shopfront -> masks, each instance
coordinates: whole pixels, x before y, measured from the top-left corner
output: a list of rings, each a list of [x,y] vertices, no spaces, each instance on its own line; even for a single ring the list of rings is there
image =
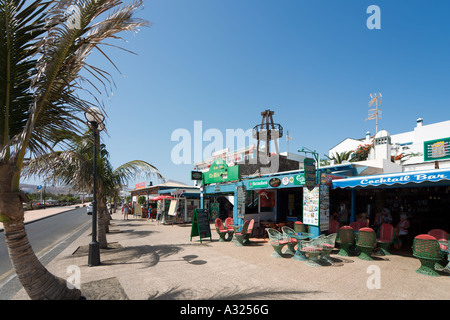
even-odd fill
[[[350,205],[350,222],[354,221],[359,213],[367,213],[371,224],[376,214],[387,208],[391,216],[393,225],[397,224],[402,213],[406,213],[411,222],[410,235],[425,233],[434,228],[450,231],[450,169],[436,169],[432,170],[354,177],[333,181],[332,186],[333,192],[337,191],[340,195],[342,201]]]
[[[234,221],[240,224],[245,220],[254,219],[257,223],[261,221],[288,222],[302,221],[310,226],[316,235],[329,229],[329,220],[330,198],[329,189],[332,177],[343,178],[322,173],[319,185],[314,184],[310,191],[305,185],[305,177],[303,169],[294,171],[283,172],[233,181],[224,181],[213,184],[206,184],[202,186],[202,198],[226,197],[232,205],[232,211],[228,215],[232,216]],[[213,173],[211,168],[206,174],[212,177],[221,175]]]

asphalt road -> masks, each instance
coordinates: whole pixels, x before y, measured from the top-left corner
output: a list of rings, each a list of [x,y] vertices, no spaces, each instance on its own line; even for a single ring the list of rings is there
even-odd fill
[[[45,265],[49,262],[66,247],[90,227],[92,216],[86,214],[86,208],[82,207],[80,208],[65,212],[40,220],[26,224],[25,227],[29,240],[34,252],[41,262]],[[6,300],[11,298],[21,287],[21,286],[12,268],[7,247],[5,241],[3,230],[0,234],[0,300]]]

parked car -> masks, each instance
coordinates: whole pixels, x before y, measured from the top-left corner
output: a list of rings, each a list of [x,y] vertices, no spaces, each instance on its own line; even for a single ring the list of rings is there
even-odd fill
[[[92,215],[93,209],[93,205],[91,202],[87,207],[87,213],[88,215]]]

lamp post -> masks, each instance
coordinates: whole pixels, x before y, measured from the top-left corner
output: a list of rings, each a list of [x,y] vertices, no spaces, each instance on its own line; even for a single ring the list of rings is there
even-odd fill
[[[86,110],[85,115],[88,125],[91,129],[93,133],[94,141],[94,149],[93,172],[93,195],[92,230],[92,239],[89,246],[88,266],[96,266],[100,264],[100,255],[99,244],[97,240],[97,155],[98,151],[97,149],[99,137],[99,132],[104,129],[104,117],[101,111],[98,108],[92,107],[87,112]]]

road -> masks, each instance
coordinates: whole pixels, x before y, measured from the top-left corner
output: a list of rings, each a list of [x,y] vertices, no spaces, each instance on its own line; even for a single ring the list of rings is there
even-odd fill
[[[91,222],[92,216],[86,214],[86,207],[80,208],[65,212],[40,220],[26,224],[25,227],[29,241],[36,255],[44,265],[48,263],[68,245],[91,226]],[[7,247],[5,241],[3,230],[0,234],[0,300],[9,299],[21,286],[12,268]]]

